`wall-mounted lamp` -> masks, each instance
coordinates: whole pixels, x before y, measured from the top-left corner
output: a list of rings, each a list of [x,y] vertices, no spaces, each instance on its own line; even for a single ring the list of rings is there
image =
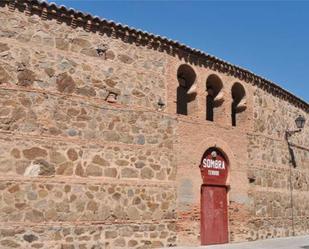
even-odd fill
[[[295,121],[297,128],[301,130],[302,128],[303,130],[306,121],[304,117],[300,115],[299,116]]]
[[[297,164],[294,152],[291,144],[289,141],[289,137],[296,133],[301,132],[304,127],[306,121],[304,117],[300,115],[295,119],[295,125],[296,123],[297,130],[287,130],[285,133],[285,137],[287,142],[289,154],[290,154],[290,162],[295,169],[297,166]],[[290,193],[290,197],[292,216],[292,233],[293,237],[295,235],[294,220],[294,208],[293,189],[293,179],[292,174],[293,176],[292,167],[288,167],[290,168],[289,173],[290,171],[289,177]]]
[[[301,132],[304,127],[306,121],[304,117],[301,115],[299,115],[295,120],[296,127],[299,129],[295,130],[290,130],[292,131],[288,130],[286,132],[286,138],[288,138],[294,134],[300,132]]]
[[[109,92],[107,97],[106,100],[107,102],[112,103],[116,103],[117,101],[117,94],[113,92]]]
[[[161,97],[160,97],[157,104],[158,106],[158,110],[161,111],[162,111],[165,106],[165,104],[162,99]]]
[[[98,48],[97,47],[96,51],[98,55],[99,56],[103,56],[105,52],[105,50]]]

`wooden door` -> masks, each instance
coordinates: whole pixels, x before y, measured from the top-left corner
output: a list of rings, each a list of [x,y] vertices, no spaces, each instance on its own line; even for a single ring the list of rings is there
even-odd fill
[[[227,205],[227,190],[225,186],[212,186],[202,185],[201,188],[201,245],[223,244],[228,242],[228,228]]]

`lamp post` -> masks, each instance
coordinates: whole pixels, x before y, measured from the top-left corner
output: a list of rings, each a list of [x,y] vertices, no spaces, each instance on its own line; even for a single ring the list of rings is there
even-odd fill
[[[292,135],[296,133],[301,132],[304,127],[306,121],[304,117],[301,115],[299,115],[295,120],[295,125],[296,123],[297,130],[287,130],[286,133],[286,139],[287,139],[292,136]]]
[[[288,148],[291,158],[291,163],[293,164],[294,168],[297,166],[296,163],[294,153],[289,141],[289,138],[296,133],[297,133],[301,132],[304,127],[306,121],[304,117],[300,115],[295,119],[295,125],[296,123],[297,130],[287,130],[285,133],[285,137],[287,142]],[[292,230],[293,236],[295,236],[294,219],[294,213],[293,194],[293,190],[292,171],[292,167],[290,167],[290,175],[289,179],[290,185],[290,194],[291,210],[292,226]]]

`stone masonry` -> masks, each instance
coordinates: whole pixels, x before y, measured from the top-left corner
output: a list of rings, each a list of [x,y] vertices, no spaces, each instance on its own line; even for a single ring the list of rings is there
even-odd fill
[[[200,244],[200,187],[202,183],[199,166],[202,155],[209,147],[217,147],[225,153],[230,165],[228,180],[229,242],[309,234],[309,125],[304,130],[290,138],[290,151],[285,137],[285,131],[294,128],[294,119],[301,113],[309,122],[309,105],[277,86],[249,72],[196,51],[188,52],[188,48],[145,33],[132,30],[61,8],[34,0],[0,0],[0,237],[0,248],[88,249],[129,248],[150,248]],[[182,64],[189,65],[197,75],[194,83],[196,96],[187,115],[177,114],[177,71]],[[214,110],[214,122],[205,120],[206,82],[210,75],[216,75],[223,84],[220,94],[223,100]],[[245,89],[244,108],[237,116],[237,126],[231,125],[232,88],[237,81]],[[295,159],[291,163],[291,149]]]

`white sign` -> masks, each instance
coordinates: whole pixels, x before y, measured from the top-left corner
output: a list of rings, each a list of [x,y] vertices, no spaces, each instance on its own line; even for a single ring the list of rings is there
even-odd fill
[[[215,176],[219,176],[220,174],[220,172],[216,170],[208,170],[208,175]]]
[[[218,169],[225,170],[225,163],[224,161],[216,160],[215,160],[204,158],[202,162],[202,166],[205,168]]]

